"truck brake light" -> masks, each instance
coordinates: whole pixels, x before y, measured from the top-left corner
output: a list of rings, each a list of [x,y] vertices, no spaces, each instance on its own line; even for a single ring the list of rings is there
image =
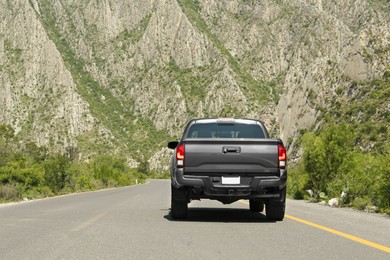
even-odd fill
[[[184,160],[185,148],[184,144],[181,144],[177,146],[176,151],[177,167],[182,168],[180,167],[184,167]]]
[[[286,167],[287,155],[285,147],[281,145],[278,145],[278,161],[279,165],[278,163],[279,168],[285,169],[284,168]]]

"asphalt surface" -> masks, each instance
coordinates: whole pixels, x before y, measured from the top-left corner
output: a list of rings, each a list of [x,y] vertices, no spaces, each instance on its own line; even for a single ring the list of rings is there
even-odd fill
[[[60,197],[0,206],[0,259],[386,259],[390,259],[390,253],[386,252],[390,245],[390,218],[382,215],[359,212],[349,209],[332,208],[302,201],[287,200],[287,216],[283,222],[268,222],[263,213],[252,213],[248,210],[249,206],[243,202],[226,205],[208,200],[190,202],[189,219],[182,221],[172,221],[169,215],[170,199],[170,182],[165,180],[153,180],[147,184],[117,189],[77,194]],[[323,229],[293,220],[293,218],[302,219],[357,238],[357,241],[327,231]],[[368,243],[375,243],[383,247],[376,248]]]

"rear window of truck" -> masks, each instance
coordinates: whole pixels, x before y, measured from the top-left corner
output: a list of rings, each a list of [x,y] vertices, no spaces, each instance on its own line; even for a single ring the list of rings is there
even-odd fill
[[[265,138],[265,134],[260,126],[256,124],[249,124],[227,123],[200,123],[198,124],[193,124],[188,131],[186,138],[231,138]]]

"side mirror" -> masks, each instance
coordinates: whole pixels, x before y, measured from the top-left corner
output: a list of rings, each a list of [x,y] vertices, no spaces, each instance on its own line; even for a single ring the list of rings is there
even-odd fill
[[[177,145],[180,143],[176,141],[172,141],[168,143],[167,147],[170,149],[174,150],[177,146]]]

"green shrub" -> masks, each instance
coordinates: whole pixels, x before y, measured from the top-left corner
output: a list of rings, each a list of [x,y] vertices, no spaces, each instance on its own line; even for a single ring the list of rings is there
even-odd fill
[[[0,202],[3,201],[15,200],[20,199],[20,196],[15,185],[8,184],[4,185],[1,185],[0,183]]]
[[[292,197],[294,199],[304,199],[306,195],[306,191],[308,184],[309,177],[307,173],[305,173],[302,165],[299,165],[292,169],[289,169],[287,183],[287,191],[288,195]]]
[[[387,151],[384,155],[378,156],[378,160],[380,165],[380,169],[381,175],[380,180],[378,184],[378,190],[374,190],[374,196],[376,200],[377,205],[382,212],[390,214],[390,161],[388,158],[390,157],[390,153]]]
[[[58,155],[48,159],[43,162],[43,164],[45,171],[45,182],[47,186],[51,188],[54,193],[57,193],[66,187],[71,183],[73,178],[71,175],[72,174],[69,170],[70,164],[70,160],[66,157],[62,155]]]
[[[351,126],[349,126],[344,123],[337,125],[330,123],[317,135],[313,133],[306,133],[303,137],[303,143],[304,151],[303,162],[305,170],[309,177],[308,185],[313,189],[316,194],[323,192],[327,193],[326,186],[327,188],[327,183],[336,178],[339,172],[339,168],[343,163],[348,153],[353,151],[355,143],[355,136]]]
[[[372,205],[372,204],[369,198],[365,197],[359,197],[355,198],[352,202],[352,205],[353,207],[358,209],[360,210],[364,210],[368,207],[366,206]]]
[[[124,158],[114,157],[110,155],[101,155],[96,157],[90,162],[75,162],[76,158],[75,154],[77,149],[67,149],[66,156],[61,154],[54,154],[50,155],[46,147],[39,147],[33,142],[24,143],[19,143],[14,135],[13,129],[8,126],[0,125],[0,202],[7,201],[19,200],[23,198],[37,198],[72,192],[99,189],[107,187],[125,186],[134,184],[136,179],[141,184],[149,175],[147,164],[142,164],[144,173],[141,173],[135,169],[131,169]]]
[[[375,129],[380,129],[382,128],[365,123],[355,129],[342,122],[337,125],[331,123],[326,125],[318,134],[312,133],[306,133],[303,137],[303,143],[304,153],[303,160],[304,170],[307,174],[308,178],[305,188],[311,188],[317,196],[322,193],[328,197],[341,197],[342,192],[346,193],[341,199],[341,204],[346,204],[361,209],[371,205],[378,207],[380,211],[387,212],[390,206],[390,177],[389,146],[387,142],[381,143],[381,149],[363,152],[357,145],[356,135],[355,132],[359,132],[366,136],[373,133]],[[291,196],[295,198],[301,198],[303,190],[301,183],[305,183],[302,179],[303,174],[296,174],[292,171],[290,177],[288,190]]]
[[[366,154],[356,151],[351,153],[340,167],[338,177],[331,181],[328,189],[334,197],[340,196],[342,191],[346,191],[347,195],[345,198],[346,203],[355,201],[356,198],[370,197],[375,202],[377,199],[375,195],[375,191],[379,190],[380,186],[383,181],[383,164],[382,166],[378,155],[370,154]]]
[[[0,183],[5,184],[16,184],[24,186],[27,189],[36,186],[40,186],[44,184],[44,170],[40,165],[34,164],[30,164],[23,156],[16,161],[10,161],[4,166],[0,168]]]
[[[81,176],[79,176],[76,181],[76,190],[80,190],[82,191],[87,190],[91,190],[93,189],[92,180],[89,176],[83,175]]]
[[[35,187],[32,187],[28,189],[25,190],[21,189],[20,192],[22,197],[25,198],[30,199],[34,199],[46,197],[53,196],[53,192],[52,191],[49,187],[45,186],[39,186]]]
[[[93,175],[95,179],[101,181],[104,187],[108,187],[125,186],[132,184],[132,180],[131,179],[135,176],[131,172],[129,167],[126,163],[125,158],[118,158],[107,155],[102,155],[95,158],[92,163],[92,167]]]

